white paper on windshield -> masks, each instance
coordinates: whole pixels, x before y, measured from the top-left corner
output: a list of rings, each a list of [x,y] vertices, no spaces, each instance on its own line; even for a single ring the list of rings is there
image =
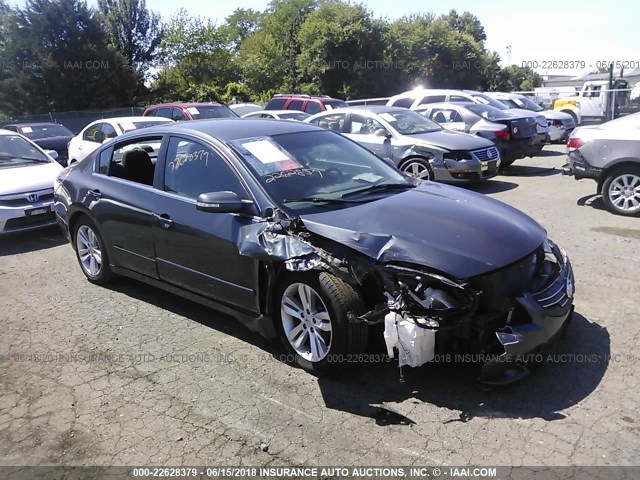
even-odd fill
[[[131,122],[125,122],[120,124],[121,128],[126,131],[131,130],[135,130],[136,128],[136,126]]]
[[[199,110],[195,107],[188,107],[187,110],[190,114],[197,115],[201,114],[200,113]]]
[[[359,174],[353,177],[354,180],[358,181],[358,180],[367,182],[374,183],[383,179],[383,177],[379,175],[375,174],[371,172],[367,172]]]
[[[397,119],[392,115],[386,112],[382,113],[379,116],[388,122],[395,122]]]
[[[272,163],[292,160],[285,152],[279,149],[272,143],[266,140],[260,140],[244,143],[241,145],[245,148],[257,159],[264,164],[268,164]]]
[[[325,107],[327,111],[332,110],[333,110],[333,107],[331,105],[327,104],[326,106],[325,104]]]
[[[22,132],[25,133],[32,133],[33,131],[34,130],[30,127],[22,127]]]

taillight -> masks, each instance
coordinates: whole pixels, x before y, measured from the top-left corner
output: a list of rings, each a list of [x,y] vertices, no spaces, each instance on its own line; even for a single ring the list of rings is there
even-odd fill
[[[581,147],[585,144],[585,142],[579,138],[575,137],[569,138],[569,139],[567,143],[567,150],[572,151],[577,149]]]
[[[494,132],[495,137],[503,140],[507,140],[507,142],[510,138],[510,135],[508,131],[504,130],[500,130]]]

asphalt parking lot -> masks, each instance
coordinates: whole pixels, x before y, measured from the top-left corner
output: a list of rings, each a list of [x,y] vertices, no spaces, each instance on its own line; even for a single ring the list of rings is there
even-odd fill
[[[131,280],[121,280],[104,288],[86,282],[72,251],[56,228],[0,239],[0,465],[514,465],[640,465],[640,350],[640,309],[638,279],[640,264],[640,220],[615,216],[605,211],[592,181],[562,177],[559,168],[565,161],[564,146],[551,146],[534,159],[519,160],[509,172],[473,189],[515,206],[537,219],[572,258],[576,279],[576,312],[568,333],[546,366],[518,385],[487,391],[477,388],[469,365],[430,364],[417,369],[403,368],[404,382],[393,362],[357,363],[337,378],[317,378],[287,363],[281,344],[255,336],[226,316]]]

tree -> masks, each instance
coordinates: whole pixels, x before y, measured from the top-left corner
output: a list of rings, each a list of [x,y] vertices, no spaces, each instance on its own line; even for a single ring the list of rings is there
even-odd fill
[[[381,94],[384,86],[384,70],[393,67],[390,63],[384,61],[383,54],[384,49],[382,24],[373,20],[370,13],[364,6],[335,2],[323,4],[307,16],[298,34],[298,41],[301,46],[298,62],[301,79],[313,93],[322,93],[334,96],[351,97]]]
[[[256,11],[251,9],[246,9],[238,8],[230,15],[226,17],[224,25],[221,28],[221,32],[226,39],[227,46],[235,52],[238,52],[241,44],[249,37],[257,31],[263,17],[262,13]]]
[[[508,92],[515,91],[533,91],[533,89],[542,85],[542,77],[529,67],[523,67],[515,65],[511,65],[500,70],[490,81],[489,89],[497,91],[504,91]]]
[[[145,0],[98,0],[98,6],[109,40],[126,59],[129,65],[139,76],[143,81],[158,52],[162,35],[161,26],[161,20],[159,15],[147,9]]]
[[[317,8],[318,2],[314,0],[273,0],[265,12],[258,31],[246,39],[240,46],[240,62],[242,76],[251,90],[258,92],[263,92],[272,90],[289,91],[297,91],[300,86],[300,67],[297,59],[303,49],[298,37],[298,33],[308,15]]]
[[[218,100],[224,86],[236,79],[232,53],[225,42],[225,35],[209,20],[190,15],[182,8],[171,19],[165,27],[160,50],[165,66],[151,85],[152,94],[156,100],[164,101],[175,100],[189,101]]]
[[[0,103],[5,105],[9,113],[17,113],[105,108],[130,104],[135,87],[135,80],[123,57],[113,48],[109,46],[105,35],[94,13],[81,0],[28,0],[24,8],[10,12],[4,27],[6,39],[3,49],[4,57],[13,67],[7,71],[0,87]]]
[[[472,36],[476,42],[483,43],[486,39],[486,34],[482,25],[478,18],[469,12],[464,12],[460,16],[454,8],[447,15],[443,15],[439,18],[446,22],[451,29],[462,33],[466,33]]]

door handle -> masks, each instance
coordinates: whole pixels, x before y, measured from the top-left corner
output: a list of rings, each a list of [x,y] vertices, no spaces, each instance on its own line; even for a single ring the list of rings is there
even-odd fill
[[[89,194],[96,198],[102,198],[102,195],[100,191],[98,190],[88,190],[88,194]]]
[[[168,214],[163,214],[159,215],[154,213],[153,216],[156,220],[158,220],[161,225],[161,227],[167,229],[171,227],[174,223],[174,222],[170,217]]]

